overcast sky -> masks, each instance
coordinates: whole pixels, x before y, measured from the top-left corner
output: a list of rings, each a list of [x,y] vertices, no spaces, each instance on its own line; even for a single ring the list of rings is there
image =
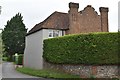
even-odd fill
[[[118,1],[120,0],[0,0],[0,6],[2,6],[2,11],[0,17],[0,28],[4,28],[4,25],[6,25],[6,22],[9,20],[19,12],[22,14],[25,26],[30,30],[30,29],[35,26],[34,25],[38,23],[43,21],[45,19],[51,14],[55,11],[63,12],[67,13],[69,9],[68,4],[70,2],[80,3],[79,4],[79,11],[85,9],[83,8],[87,6],[88,5],[92,5],[98,13],[99,14],[100,14],[99,11],[99,7],[109,7],[109,31],[112,32],[117,32],[118,28]]]

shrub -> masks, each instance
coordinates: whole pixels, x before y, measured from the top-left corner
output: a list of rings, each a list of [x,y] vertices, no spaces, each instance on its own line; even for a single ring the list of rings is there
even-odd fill
[[[12,61],[15,62],[15,55],[12,55]]]
[[[4,61],[8,61],[8,57],[2,57],[3,62]]]
[[[23,54],[19,54],[18,56],[15,56],[15,63],[18,65],[22,65],[23,63]]]
[[[23,54],[19,54],[18,59],[18,64],[21,65],[23,64]]]
[[[118,61],[120,64],[120,60],[118,60],[118,51],[119,53],[118,44],[118,34],[116,33],[105,33],[101,32],[103,33],[95,33],[83,34],[75,35],[71,35],[60,37],[48,39],[44,40],[44,48],[43,56],[46,61],[54,63],[71,64],[118,64]]]

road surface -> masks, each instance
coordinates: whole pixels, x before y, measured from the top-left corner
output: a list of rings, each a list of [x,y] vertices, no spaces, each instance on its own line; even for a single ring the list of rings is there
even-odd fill
[[[0,62],[0,80],[2,79],[2,64]]]
[[[13,63],[7,62],[6,62],[2,64],[2,78],[35,78],[37,77],[30,76],[17,72],[14,67]]]
[[[20,78],[24,78],[21,80],[54,80],[52,79],[39,78],[37,77],[31,76],[24,74],[20,73],[16,71],[14,66],[13,63],[9,62],[6,62],[2,63],[2,67],[0,63],[0,65],[2,68],[2,78],[15,78],[15,79],[18,78],[16,79]],[[10,80],[14,80],[12,79],[10,79]],[[6,80],[4,79],[2,79],[4,80]],[[27,79],[28,78],[30,79]],[[6,79],[7,80],[9,79],[7,79]]]

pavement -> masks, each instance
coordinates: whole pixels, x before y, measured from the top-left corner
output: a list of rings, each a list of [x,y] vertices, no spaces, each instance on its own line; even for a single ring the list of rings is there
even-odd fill
[[[24,74],[21,73],[15,70],[15,67],[13,63],[11,62],[5,62],[1,64],[0,65],[0,70],[1,68],[0,72],[0,76],[2,76],[2,80],[55,80],[53,79],[49,79],[37,77]]]

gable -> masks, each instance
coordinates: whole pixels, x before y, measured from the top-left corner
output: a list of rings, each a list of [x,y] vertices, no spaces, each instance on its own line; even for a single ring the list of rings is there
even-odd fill
[[[95,10],[91,5],[88,5],[88,6],[84,8],[85,9],[79,12],[81,15],[88,16],[88,15],[91,16],[99,16],[97,12]]]
[[[96,32],[94,31],[99,32],[101,31],[101,18],[99,14],[98,16],[98,14],[95,10],[91,5],[88,5],[88,6],[83,9],[85,10],[80,11],[79,14],[79,21],[80,25],[79,28],[80,26],[80,31],[83,32]]]

